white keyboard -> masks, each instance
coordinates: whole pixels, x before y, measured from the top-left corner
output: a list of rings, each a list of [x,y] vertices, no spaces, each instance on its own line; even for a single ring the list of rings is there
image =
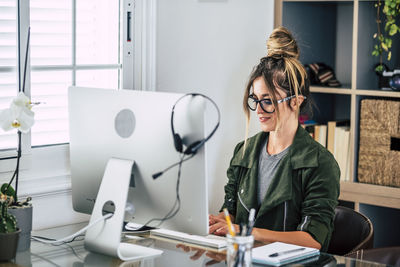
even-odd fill
[[[227,246],[227,242],[225,237],[213,235],[201,236],[197,235],[193,235],[181,232],[171,230],[163,229],[155,229],[150,231],[151,235],[163,237],[180,241],[193,244],[215,248],[219,249],[224,248]]]

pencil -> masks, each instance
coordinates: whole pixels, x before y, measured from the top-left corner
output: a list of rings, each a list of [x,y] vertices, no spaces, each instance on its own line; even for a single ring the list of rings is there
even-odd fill
[[[226,221],[228,225],[228,229],[229,233],[233,239],[234,236],[235,238],[235,232],[230,218],[229,213],[227,209],[228,208],[224,208],[223,210],[224,212]],[[238,249],[238,244],[236,243],[234,243],[234,250],[237,251]]]
[[[228,230],[231,236],[233,237],[235,236],[235,232],[233,228],[233,227],[229,214],[228,210],[225,207],[223,210],[224,212],[226,221],[228,225]]]

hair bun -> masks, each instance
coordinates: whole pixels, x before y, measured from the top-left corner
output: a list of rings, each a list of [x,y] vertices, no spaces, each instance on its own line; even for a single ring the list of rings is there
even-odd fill
[[[268,57],[292,57],[298,59],[299,57],[299,50],[296,42],[289,30],[282,26],[280,26],[273,30],[267,42]]]

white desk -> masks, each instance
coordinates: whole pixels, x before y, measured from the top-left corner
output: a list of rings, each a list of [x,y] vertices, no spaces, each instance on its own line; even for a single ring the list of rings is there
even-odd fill
[[[71,266],[76,267],[91,266],[95,267],[108,266],[153,267],[179,267],[204,266],[212,260],[207,254],[214,257],[217,256],[221,261],[211,265],[215,267],[226,266],[224,259],[224,252],[208,251],[204,248],[196,247],[186,247],[186,252],[181,248],[177,248],[178,242],[164,239],[157,239],[146,237],[139,237],[131,241],[135,243],[163,250],[164,252],[160,257],[139,262],[123,262],[118,259],[85,251],[82,236],[75,241],[67,245],[55,246],[41,243],[36,241],[32,241],[30,250],[18,253],[16,259],[12,262],[4,263],[0,263],[0,267],[23,267]],[[322,253],[319,262],[314,262],[312,266],[338,266],[381,267],[386,265],[365,262],[339,256],[333,256]],[[85,226],[85,224],[72,225],[33,232],[32,235],[37,235],[55,239],[67,236],[75,232]],[[297,267],[302,265],[296,264]]]

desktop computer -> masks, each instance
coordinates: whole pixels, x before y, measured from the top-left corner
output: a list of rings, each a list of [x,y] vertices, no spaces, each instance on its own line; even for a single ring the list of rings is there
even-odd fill
[[[175,204],[178,190],[180,198],[180,208],[176,215],[170,219],[163,222],[160,227],[166,229],[204,236],[208,234],[208,209],[207,176],[204,145],[192,158],[182,164],[180,183],[177,185],[178,167],[173,168],[154,180],[152,175],[181,160],[180,155],[175,149],[171,129],[171,109],[182,94],[129,90],[120,90],[78,87],[69,87],[70,145],[72,194],[73,207],[75,211],[91,214],[107,163],[110,158],[125,159],[133,161],[127,202],[133,205],[133,215],[124,219],[140,224],[144,224],[152,219],[164,217]],[[186,97],[176,105],[174,113],[174,129],[179,132],[183,143],[187,145],[204,138],[204,119],[205,103],[201,97]],[[112,177],[113,183],[118,184],[118,177]],[[159,226],[156,222],[148,226]]]

